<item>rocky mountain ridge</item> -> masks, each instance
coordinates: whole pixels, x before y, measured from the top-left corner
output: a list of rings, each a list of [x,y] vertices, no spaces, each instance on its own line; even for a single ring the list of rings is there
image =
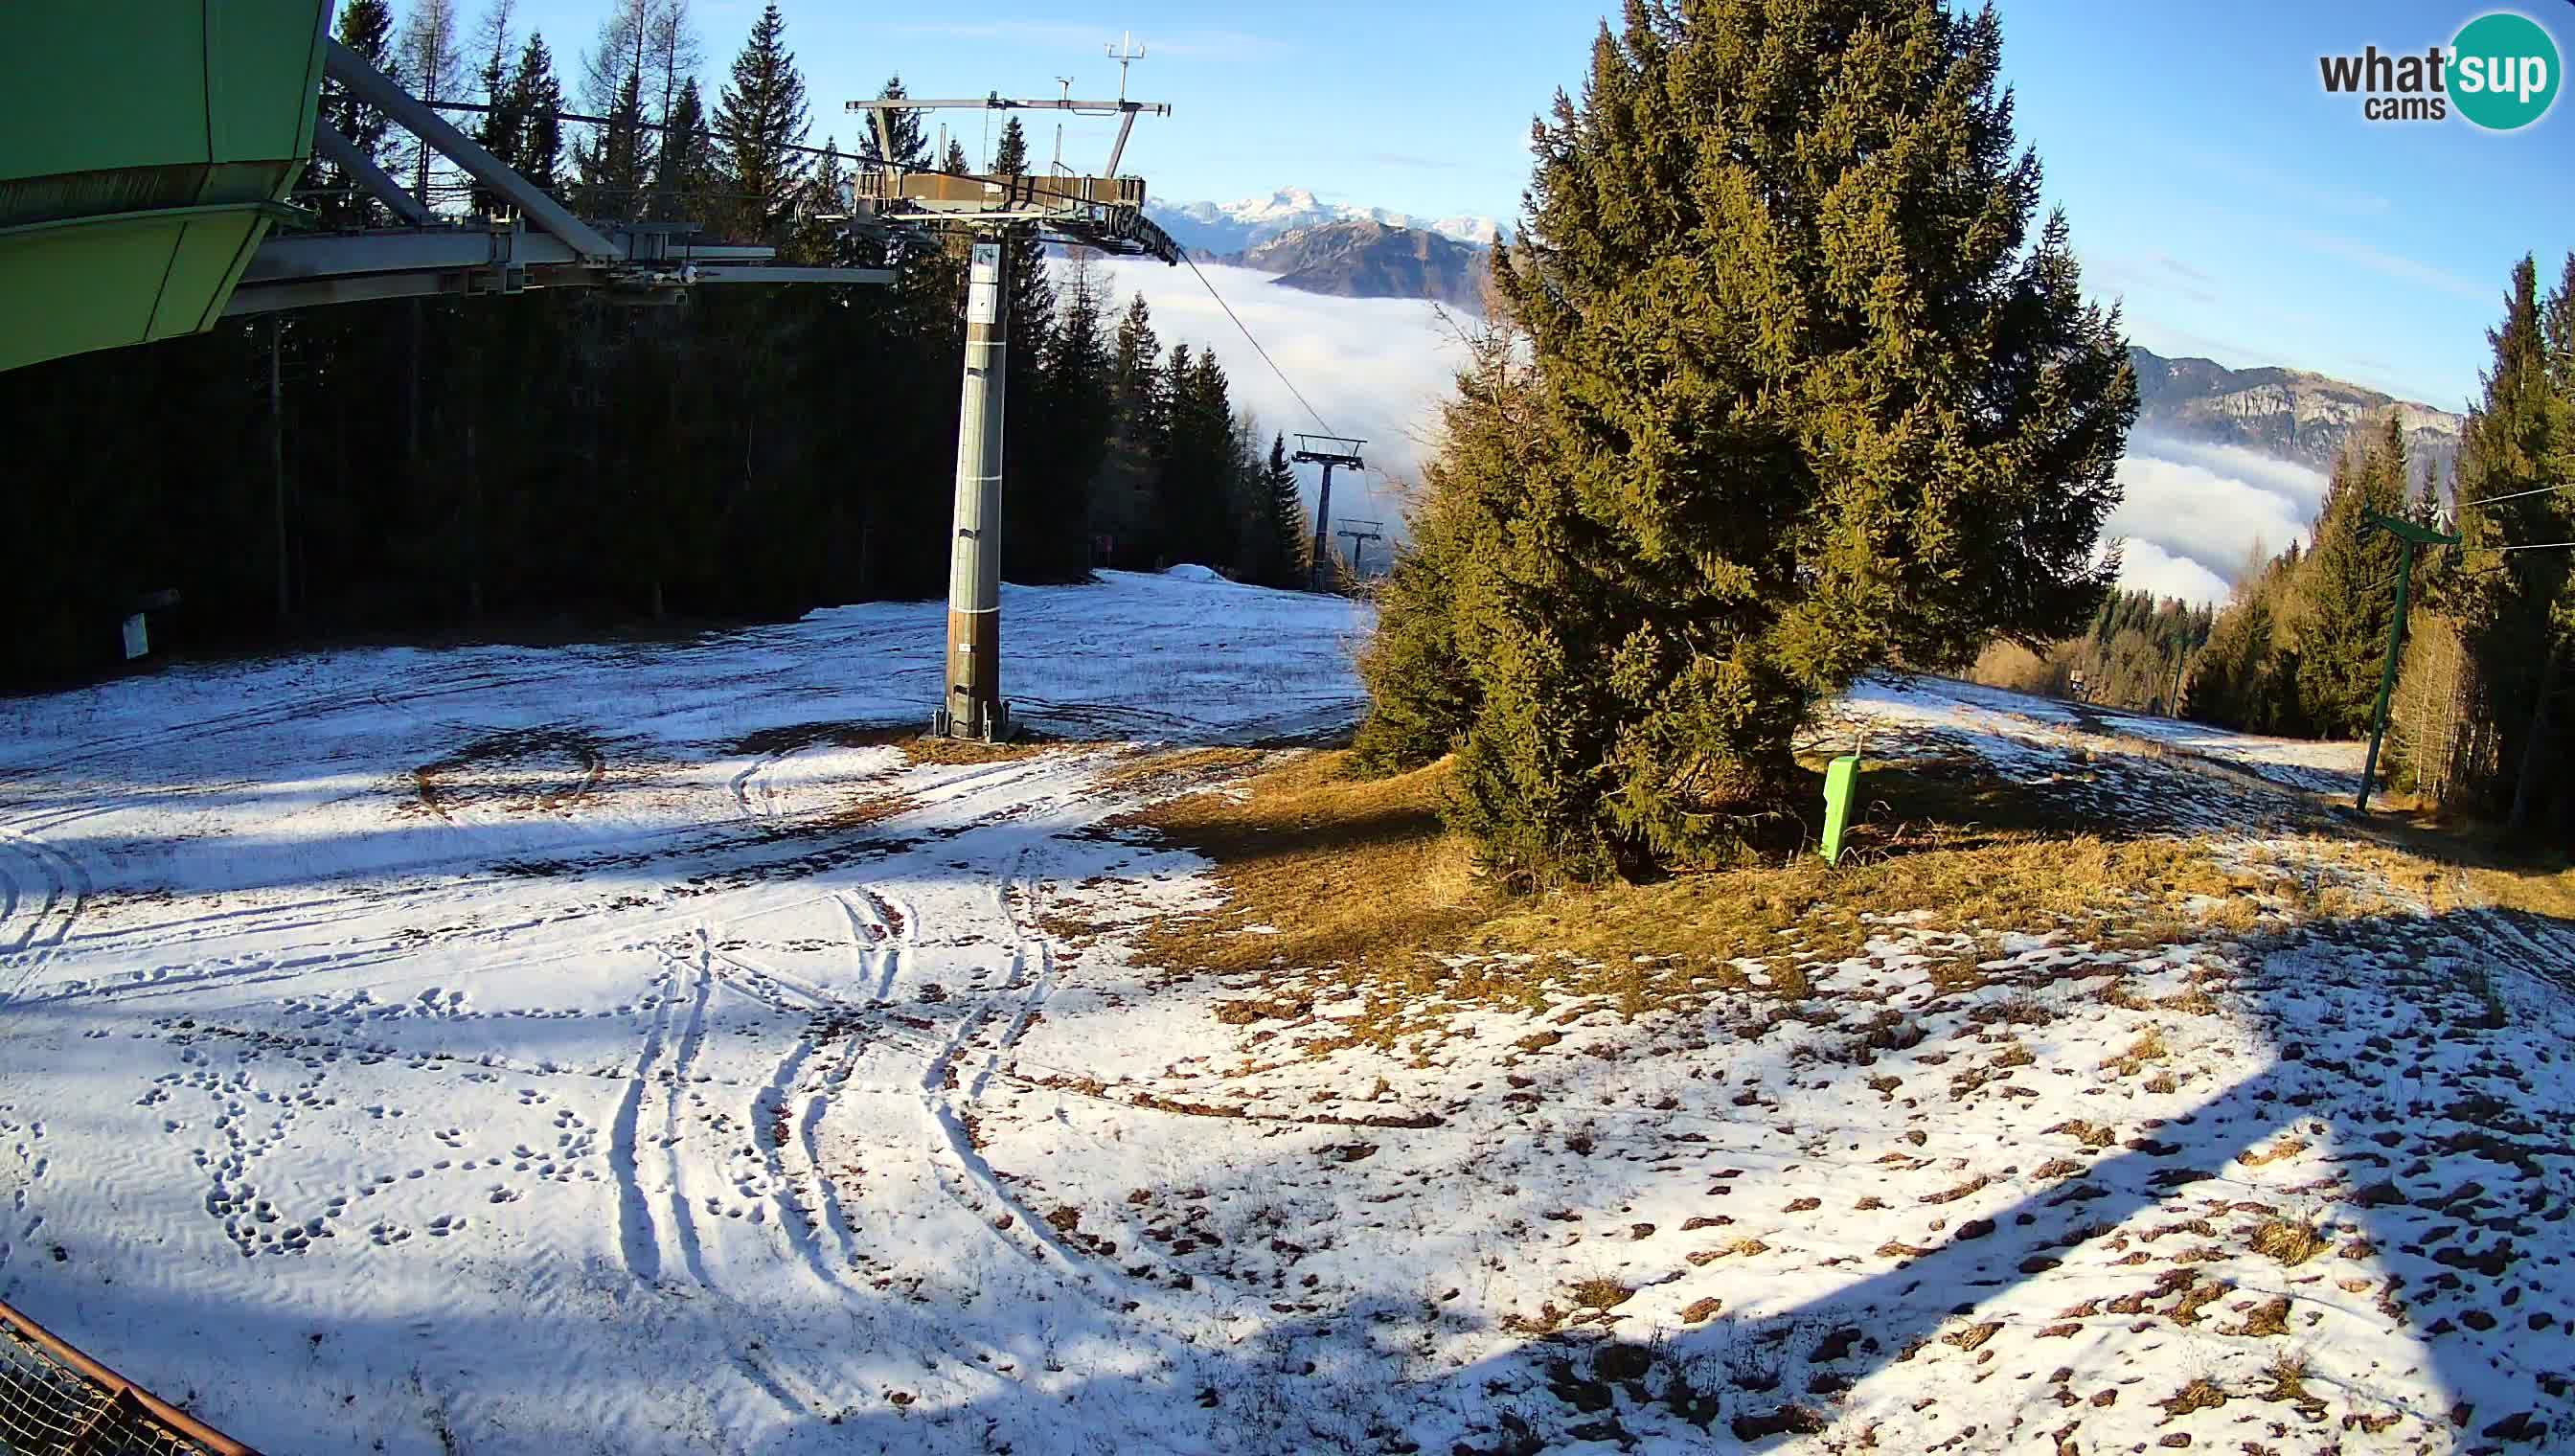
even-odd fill
[[[2355,433],[2379,428],[2389,410],[2397,411],[2418,473],[2427,462],[2436,464],[2446,480],[2454,466],[2465,417],[2312,372],[2276,367],[2231,370],[2203,358],[2167,358],[2132,345],[2130,355],[2141,395],[2137,429],[2203,443],[2237,446],[2329,473]]]
[[[1272,282],[1282,286],[1334,297],[1422,299],[1479,312],[1490,249],[1460,243],[1439,233],[1358,220],[1306,226],[1282,233],[1250,249],[1230,254],[1199,253],[1202,259],[1278,275]]]
[[[1323,202],[1302,187],[1285,187],[1268,196],[1235,202],[1147,203],[1146,213],[1184,246],[1217,256],[1255,249],[1290,231],[1337,223],[1362,222],[1389,228],[1430,232],[1468,246],[1488,247],[1505,233],[1501,224],[1490,218],[1465,214],[1435,219],[1381,208]]]

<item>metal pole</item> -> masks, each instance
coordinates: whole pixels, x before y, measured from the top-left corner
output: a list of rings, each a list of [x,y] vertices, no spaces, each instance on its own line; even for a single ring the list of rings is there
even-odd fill
[[[382,111],[517,208],[534,225],[571,246],[579,255],[602,261],[614,261],[622,255],[619,248],[532,183],[461,132],[337,40],[325,38],[325,70],[357,100]],[[425,181],[425,153],[421,170]]]
[[[283,442],[282,390],[281,383],[282,320],[273,319],[269,356],[268,389],[270,413],[270,451],[272,459],[274,544],[276,555],[276,612],[280,625],[291,620],[292,610],[287,502]]]
[[[1333,464],[1324,461],[1318,495],[1315,533],[1309,579],[1309,591],[1323,592],[1325,575],[1328,568],[1328,541],[1329,503]]]
[[[2373,775],[2380,751],[2393,688],[2398,670],[2400,649],[2405,628],[2411,572],[2415,556],[2415,543],[2404,539],[2397,582],[2394,613],[2386,659],[2376,703],[2371,735],[2355,807],[2366,812]]]
[[[326,123],[317,123],[314,133],[317,151],[394,212],[403,222],[416,227],[430,226],[435,220],[429,210],[352,142]]]
[[[1007,300],[1004,285],[1011,236],[1005,231],[980,238],[972,245],[969,285],[968,331],[959,423],[945,697],[933,720],[934,734],[995,740],[1009,735],[1009,709],[1001,698],[999,662],[1000,619],[998,598],[1006,394]]]

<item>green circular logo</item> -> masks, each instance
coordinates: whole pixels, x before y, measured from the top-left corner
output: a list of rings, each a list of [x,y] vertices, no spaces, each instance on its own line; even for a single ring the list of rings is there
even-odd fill
[[[2514,13],[2498,12],[2480,17],[2461,29],[2453,43],[2448,90],[2459,112],[2475,125],[2496,131],[2514,130],[2537,122],[2550,108],[2561,85],[2560,53],[2550,33],[2533,19]]]

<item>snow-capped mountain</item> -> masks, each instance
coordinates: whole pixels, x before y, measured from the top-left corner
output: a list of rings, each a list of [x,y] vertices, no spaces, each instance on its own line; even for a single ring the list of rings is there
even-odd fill
[[[1477,246],[1491,246],[1506,230],[1492,218],[1464,215],[1433,220],[1385,209],[1319,201],[1307,188],[1285,187],[1268,196],[1224,204],[1204,202],[1177,204],[1148,201],[1147,214],[1183,245],[1218,254],[1240,253],[1296,229],[1341,222],[1368,222],[1384,227],[1425,231]]]

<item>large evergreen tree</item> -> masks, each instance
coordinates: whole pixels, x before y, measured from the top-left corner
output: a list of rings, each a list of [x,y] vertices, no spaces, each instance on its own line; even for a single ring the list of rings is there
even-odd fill
[[[1109,539],[1111,565],[1132,568],[1153,566],[1160,560],[1164,537],[1154,492],[1164,433],[1160,363],[1162,348],[1144,295],[1132,295],[1116,329],[1109,373],[1111,425],[1108,449],[1090,490],[1092,531]]]
[[[561,115],[564,97],[551,52],[541,33],[533,33],[520,54],[511,83],[512,105],[523,124],[515,159],[519,170],[540,188],[558,196],[562,190],[563,141]]]
[[[1091,492],[1108,454],[1114,421],[1112,358],[1100,285],[1087,257],[1078,257],[1071,263],[1056,323],[1045,333],[1038,390],[1046,404],[1048,436],[1029,450],[1036,477],[1033,527],[1038,547],[1035,570],[1052,579],[1078,578],[1093,565]]]
[[[1251,516],[1247,538],[1246,577],[1260,584],[1280,588],[1302,588],[1307,584],[1310,522],[1302,503],[1300,486],[1281,435],[1275,435],[1273,445],[1251,480]]]
[[[805,83],[784,40],[784,19],[776,3],[770,3],[755,22],[720,97],[715,123],[728,188],[734,195],[736,230],[746,238],[771,239],[780,236],[800,199],[810,171],[810,158],[801,150],[810,126]]]
[[[2299,692],[2306,722],[2314,732],[2331,737],[2357,737],[2367,732],[2382,675],[2394,613],[2393,595],[2401,548],[2395,537],[2369,523],[2369,516],[2396,517],[2406,508],[2406,452],[2401,426],[2392,412],[2375,442],[2356,441],[2334,472],[2316,524],[2312,549],[2299,582],[2302,613],[2297,629],[2301,660]]]
[[[1175,344],[1161,379],[1160,455],[1155,465],[1154,512],[1165,556],[1174,563],[1188,562],[1224,569],[1236,561],[1239,548],[1234,528],[1235,428],[1227,378],[1214,352]]]
[[[579,182],[576,192],[582,211],[591,216],[622,221],[633,221],[642,215],[656,150],[644,114],[641,71],[630,72],[620,81],[607,115],[607,124],[596,129],[593,140],[578,149]]]
[[[918,110],[896,109],[883,113],[883,125],[893,141],[890,151],[880,143],[877,128],[873,123],[863,132],[858,155],[866,162],[882,165],[888,162],[907,168],[923,168],[929,165],[931,151]],[[898,100],[908,95],[901,76],[890,77],[881,89],[879,100]]]
[[[1443,475],[1464,498],[1436,508],[1468,522],[1443,533],[1436,590],[1394,594],[1386,611],[1445,610],[1469,693],[1450,675],[1374,680],[1379,710],[1413,723],[1409,751],[1461,748],[1456,817],[1506,870],[1583,875],[1729,844],[1728,812],[1776,802],[1793,733],[1813,703],[1879,661],[1956,666],[1998,634],[2045,641],[2080,629],[2111,575],[2097,548],[2136,395],[2115,317],[2086,307],[2062,218],[2031,231],[2040,191],[2036,156],[2016,148],[1994,14],[1953,15],[1939,0],[1714,0],[1678,7],[1629,0],[1622,30],[1597,37],[1585,91],[1536,128],[1528,226],[1495,256],[1497,295],[1532,347],[1538,447],[1507,463],[1464,460],[1490,438],[1454,439]]]
[[[2525,258],[2515,267],[2502,325],[2489,333],[2495,360],[2486,375],[2485,398],[2470,416],[2458,469],[2460,524],[2466,569],[2436,600],[2457,617],[2493,709],[2498,745],[2498,781],[2489,787],[2486,805],[2516,830],[2528,828],[2554,798],[2559,822],[2575,817],[2575,777],[2561,747],[2569,719],[2567,658],[2575,646],[2575,558],[2549,544],[2575,540],[2575,491],[2553,490],[2575,480],[2575,254],[2554,297],[2541,297],[2535,260]]]
[[[715,144],[709,130],[695,79],[684,81],[672,108],[655,167],[651,194],[653,215],[668,220],[706,220],[718,211],[719,193],[726,184],[718,177]]]

